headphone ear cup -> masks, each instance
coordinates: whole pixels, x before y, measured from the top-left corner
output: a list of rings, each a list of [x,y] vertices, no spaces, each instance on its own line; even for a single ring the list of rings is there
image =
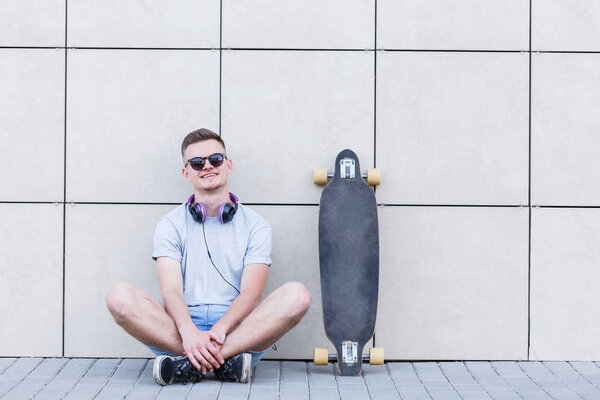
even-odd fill
[[[224,203],[220,206],[219,213],[219,218],[222,223],[230,222],[229,221],[229,214],[228,212],[230,208],[230,204],[228,203]]]
[[[194,203],[189,206],[190,213],[195,221],[198,222],[202,223],[205,221],[206,215],[206,211],[205,206],[201,203]]]
[[[224,203],[220,208],[219,213],[219,217],[221,221],[221,222],[225,223],[230,222],[233,218],[235,214],[236,210],[236,207],[235,207],[229,203]]]

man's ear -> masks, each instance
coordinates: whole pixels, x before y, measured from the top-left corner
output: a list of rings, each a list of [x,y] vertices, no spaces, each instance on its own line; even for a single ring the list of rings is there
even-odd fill
[[[189,182],[191,181],[191,179],[188,172],[186,168],[183,168],[182,171],[182,175],[185,180]]]

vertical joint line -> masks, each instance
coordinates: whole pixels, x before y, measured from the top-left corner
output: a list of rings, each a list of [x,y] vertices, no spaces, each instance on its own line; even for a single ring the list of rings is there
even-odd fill
[[[531,334],[531,243],[532,221],[531,194],[531,166],[532,144],[532,126],[531,122],[532,106],[532,0],[529,0],[529,50],[528,55],[529,59],[528,68],[528,157],[529,155],[528,164],[528,219],[529,217],[528,226],[529,231],[528,236],[528,292],[527,315],[528,319],[527,340],[527,360],[530,360]]]
[[[377,0],[375,0],[374,7],[374,50],[373,61],[374,65],[373,86],[373,101],[374,99],[373,108],[373,152],[374,156],[373,161],[373,167],[377,169]],[[373,346],[375,346],[375,337],[373,337]],[[376,194],[377,190],[377,186],[373,189]]]
[[[63,200],[62,209],[63,213],[62,220],[63,225],[62,240],[62,337],[61,354],[63,358],[65,355],[65,316],[66,294],[66,210],[66,200],[67,190],[66,186],[67,182],[67,128],[67,83],[68,53],[67,49],[68,39],[68,0],[65,0],[65,21],[64,54],[64,96],[63,145]]]
[[[219,36],[219,107],[218,114],[219,112],[218,128],[218,132],[221,137],[222,135],[222,58],[223,46],[222,42],[223,20],[222,16],[223,14],[223,1],[221,0],[220,3],[220,22],[219,31],[220,29]]]

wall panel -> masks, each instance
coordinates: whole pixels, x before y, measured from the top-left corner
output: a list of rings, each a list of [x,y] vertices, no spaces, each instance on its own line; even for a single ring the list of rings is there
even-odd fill
[[[223,4],[223,48],[273,48],[318,49],[362,49],[373,48],[375,32],[374,28],[375,0],[332,0],[325,2],[317,0],[300,0],[276,1],[262,0],[249,2],[242,0],[225,0]]]
[[[158,48],[219,48],[220,22],[220,8],[218,0],[179,0],[174,2],[166,0],[131,0],[127,1],[111,0],[69,0],[68,5],[68,45],[79,47],[135,47]]]
[[[363,52],[245,51],[228,51],[223,54],[222,110],[222,132],[224,140],[231,144],[229,153],[237,170],[230,178],[243,203],[318,203],[321,188],[313,184],[313,167],[324,167],[332,169],[337,153],[345,148],[355,149],[365,169],[373,165],[373,67],[373,54]]]
[[[39,47],[43,46],[56,47],[65,46],[65,16],[66,0],[46,0],[42,1],[32,0],[1,0],[0,5],[0,46],[34,46]]]
[[[531,252],[531,338],[530,359],[535,360],[574,360],[588,361],[600,359],[597,340],[600,334],[600,316],[597,305],[600,300],[598,292],[600,253],[600,209],[563,209],[533,208],[532,213]]]
[[[377,22],[378,26],[377,47],[388,49],[437,49],[460,50],[527,50],[529,46],[529,0],[523,0],[430,0],[426,1],[412,0],[378,0],[377,5]]]
[[[423,204],[493,204],[512,205],[527,204],[528,186],[528,59],[526,55],[499,53],[438,53],[386,52],[378,56],[377,101],[377,166],[382,169],[383,181],[378,190],[378,201],[386,203]]]
[[[114,322],[105,304],[105,297],[112,286],[118,282],[128,282],[148,292],[156,299],[161,300],[155,263],[151,258],[153,247],[153,235],[154,229],[160,218],[176,206],[161,206],[105,205],[68,205],[66,209],[65,278],[65,357],[145,357],[153,355],[150,351],[131,337]]]
[[[0,158],[0,201],[63,201],[64,174],[63,163],[64,155],[64,50],[44,49],[0,49]]]
[[[576,1],[562,0],[532,0],[532,50],[539,51],[600,51],[600,13],[600,3],[593,0],[580,0]]]
[[[396,207],[380,208],[380,246],[381,258],[379,307],[376,331],[376,346],[385,348],[386,359],[473,360],[527,359],[528,301],[528,208]]]
[[[62,205],[46,204],[0,204],[0,219],[2,226],[0,233],[0,255],[1,263],[0,296],[2,328],[0,332],[0,356],[61,356],[62,352],[63,257],[62,234],[63,230],[62,219],[63,209]]]
[[[600,141],[598,135],[600,128],[600,115],[597,110],[600,99],[600,54],[533,54],[532,59],[532,100],[531,119],[532,153],[531,157],[532,173],[532,204],[539,205],[600,206],[598,199],[600,195]]]
[[[185,134],[200,127],[207,127],[218,131],[219,95],[219,54],[215,51],[136,51],[114,50],[69,50],[67,108],[67,196],[69,201],[114,202],[182,202],[189,196],[189,189],[181,175],[183,165],[180,153],[180,146]]]

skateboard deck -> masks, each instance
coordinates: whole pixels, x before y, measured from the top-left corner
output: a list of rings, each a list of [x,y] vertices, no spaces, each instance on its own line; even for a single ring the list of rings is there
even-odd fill
[[[378,298],[379,266],[379,244],[377,206],[374,191],[361,177],[359,161],[357,156],[353,151],[346,149],[338,154],[335,165],[335,173],[332,179],[322,191],[319,214],[319,254],[321,287],[324,323],[326,335],[336,348],[338,371],[341,375],[358,375],[362,372],[363,348],[373,335],[375,326]]]

